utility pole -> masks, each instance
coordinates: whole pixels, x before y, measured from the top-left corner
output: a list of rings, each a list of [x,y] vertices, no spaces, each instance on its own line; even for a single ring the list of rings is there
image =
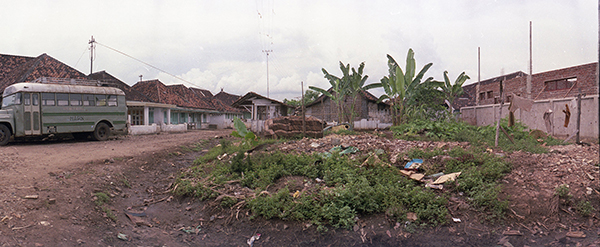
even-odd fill
[[[271,52],[273,52],[273,50],[265,50],[261,51],[266,53],[267,74],[267,98],[269,98],[269,62],[268,64],[269,59],[268,59],[270,51]]]
[[[527,98],[530,99],[531,99],[532,82],[532,21],[530,21],[529,36],[529,73],[527,76],[526,88]]]
[[[303,81],[301,81],[301,89],[302,95],[301,99],[302,121],[302,125],[303,137],[306,137],[306,125],[305,112],[305,108],[304,103],[305,105],[304,94]]]
[[[92,35],[91,38],[91,40],[87,43],[90,44],[90,74],[92,74],[93,70],[94,53],[95,45],[95,40]]]
[[[478,106],[481,99],[480,98],[480,47],[478,47],[478,82],[476,88],[476,105]]]

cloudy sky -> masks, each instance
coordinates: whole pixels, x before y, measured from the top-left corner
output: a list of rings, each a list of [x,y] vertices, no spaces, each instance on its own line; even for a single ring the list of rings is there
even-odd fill
[[[280,100],[300,97],[301,84],[329,88],[321,68],[340,76],[339,61],[356,68],[365,61],[365,74],[369,76],[368,83],[378,82],[387,72],[387,53],[403,65],[409,47],[414,50],[418,69],[431,61],[433,65],[426,75],[441,80],[446,69],[452,80],[464,70],[472,78],[468,83],[477,82],[477,48],[481,46],[481,80],[518,71],[528,72],[529,54],[529,21],[533,22],[533,72],[536,73],[598,61],[598,2],[593,0],[479,0],[423,1],[397,0],[384,1],[340,0],[299,0],[295,1],[253,0],[133,1],[129,0],[85,1],[67,0],[29,1],[0,0],[0,54],[35,56],[46,53],[86,74],[90,73],[89,41],[92,35],[98,43],[93,72],[104,70],[132,86],[142,74],[144,79],[159,79],[166,84],[180,84],[207,89],[216,94],[222,88],[227,92],[240,95],[252,91],[267,96],[267,54],[263,51],[269,51],[268,62],[269,97]]]

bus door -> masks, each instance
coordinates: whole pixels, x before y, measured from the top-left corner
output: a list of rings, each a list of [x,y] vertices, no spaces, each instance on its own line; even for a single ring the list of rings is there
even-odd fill
[[[40,120],[40,106],[39,93],[23,93],[24,117],[23,115],[24,123],[24,129],[25,135],[41,135]]]

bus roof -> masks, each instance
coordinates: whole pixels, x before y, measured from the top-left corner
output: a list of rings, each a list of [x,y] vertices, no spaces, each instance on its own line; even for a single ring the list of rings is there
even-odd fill
[[[37,92],[72,93],[99,94],[122,95],[126,95],[123,91],[117,88],[109,87],[88,86],[76,85],[55,84],[39,83],[35,83],[25,82],[23,83],[19,83],[13,84],[9,86],[4,90],[3,97],[10,95],[17,92]]]

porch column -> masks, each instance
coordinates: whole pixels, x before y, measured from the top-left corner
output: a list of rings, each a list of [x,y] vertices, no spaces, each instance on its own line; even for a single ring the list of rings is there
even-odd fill
[[[169,108],[170,109],[166,109],[167,115],[167,125],[170,125],[171,123],[171,109]]]
[[[144,106],[143,121],[143,125],[149,125],[149,108],[148,106]]]

